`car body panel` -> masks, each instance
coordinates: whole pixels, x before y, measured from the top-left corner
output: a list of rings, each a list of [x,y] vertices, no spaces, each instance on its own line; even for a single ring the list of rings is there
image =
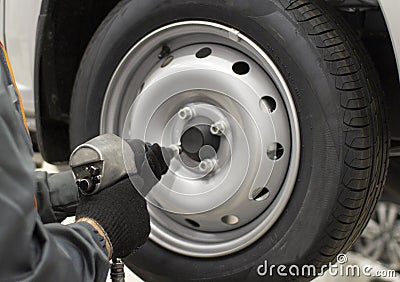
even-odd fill
[[[4,16],[2,22],[3,40],[7,49],[20,92],[24,102],[24,106],[27,116],[34,116],[34,69],[36,33],[37,24],[42,0],[1,0],[3,9],[2,10]]]
[[[4,38],[4,1],[6,0],[0,0],[0,38],[1,42],[5,43]]]

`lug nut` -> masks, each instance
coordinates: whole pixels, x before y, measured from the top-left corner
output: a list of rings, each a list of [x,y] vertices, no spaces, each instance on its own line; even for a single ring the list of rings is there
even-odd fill
[[[218,136],[225,134],[226,130],[226,123],[223,121],[218,121],[210,126],[210,130],[211,134],[216,135],[220,135]]]
[[[193,110],[189,107],[185,107],[178,111],[178,117],[183,120],[191,119],[194,115],[194,114]]]
[[[210,172],[215,168],[216,162],[215,160],[209,159],[205,159],[201,161],[199,165],[199,168],[201,172],[205,172],[209,173]]]
[[[180,144],[173,144],[168,147],[173,151],[173,154],[175,157],[181,154],[182,150],[182,148]]]

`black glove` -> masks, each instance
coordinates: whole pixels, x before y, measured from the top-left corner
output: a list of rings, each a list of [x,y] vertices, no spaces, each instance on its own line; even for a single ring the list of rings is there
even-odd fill
[[[85,218],[89,218],[94,220],[103,228],[110,240],[112,247],[112,258],[124,258],[130,254],[146,242],[150,231],[150,220],[145,199],[137,192],[129,178],[125,178],[109,188],[105,189],[94,195],[81,197],[79,203],[76,213],[76,219]]]
[[[161,147],[156,143],[150,146],[146,145],[143,141],[136,139],[125,140],[130,146],[135,153],[135,161],[138,172],[137,172],[141,177],[143,179],[143,183],[140,184],[135,182],[134,178],[132,179],[136,188],[144,197],[148,194],[151,189],[161,178],[168,170],[169,165],[174,155],[172,149],[165,147]]]

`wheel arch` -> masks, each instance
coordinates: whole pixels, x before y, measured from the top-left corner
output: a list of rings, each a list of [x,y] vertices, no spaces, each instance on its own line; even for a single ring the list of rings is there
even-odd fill
[[[62,162],[68,160],[70,152],[69,137],[69,121],[70,101],[76,74],[87,45],[100,24],[106,16],[120,0],[89,0],[85,1],[75,0],[64,1],[60,0],[43,0],[38,22],[36,38],[36,48],[34,72],[34,85],[37,135],[39,148],[45,160],[49,162]]]
[[[400,2],[391,0],[379,0],[379,3],[390,35],[392,45],[396,60],[397,64],[397,71],[400,80],[400,20],[398,17],[398,12],[400,9]]]

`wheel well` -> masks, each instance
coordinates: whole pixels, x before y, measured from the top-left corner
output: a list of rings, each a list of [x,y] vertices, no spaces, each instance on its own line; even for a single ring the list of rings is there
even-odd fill
[[[68,159],[70,151],[68,128],[71,96],[76,74],[82,57],[88,43],[100,24],[106,16],[120,0],[88,0],[84,1],[78,0],[44,0],[38,23],[35,69],[35,100],[38,143],[45,160],[51,162],[61,162]]]
[[[379,7],[375,7],[363,10],[345,9],[341,10],[344,17],[353,28],[358,38],[365,47],[371,58],[379,75],[380,81],[385,94],[384,100],[390,134],[398,140],[400,136],[400,125],[398,121],[400,118],[400,101],[399,97],[400,87],[399,77],[397,63],[392,42],[382,11]]]

